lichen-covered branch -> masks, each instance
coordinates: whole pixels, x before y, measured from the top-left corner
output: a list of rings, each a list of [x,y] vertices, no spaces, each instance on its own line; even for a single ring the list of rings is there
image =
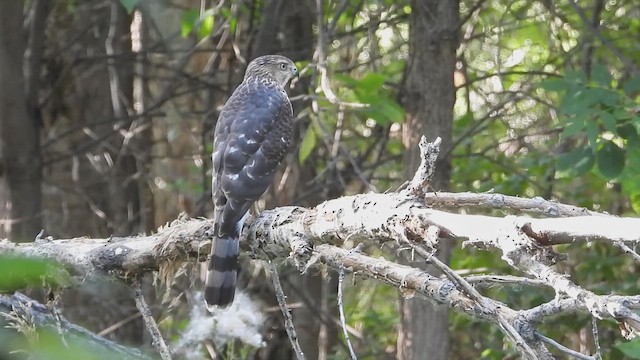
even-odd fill
[[[429,173],[414,177],[405,190],[382,194],[371,193],[343,197],[327,201],[313,208],[283,207],[265,211],[247,224],[242,243],[245,253],[255,258],[272,260],[290,258],[303,270],[319,261],[337,269],[346,269],[399,287],[406,293],[415,292],[466,313],[495,323],[508,335],[525,357],[548,358],[545,342],[534,334],[535,327],[549,317],[572,312],[588,312],[598,318],[615,318],[629,337],[637,334],[640,321],[634,310],[640,307],[640,298],[636,296],[597,295],[585,289],[554,269],[553,264],[563,259],[553,251],[553,245],[575,242],[602,242],[615,246],[640,244],[640,220],[597,214],[574,207],[538,199],[520,200],[496,194],[464,195],[445,194],[442,199],[423,193],[420,188],[428,183]],[[154,235],[105,239],[88,239],[42,240],[28,244],[0,243],[0,254],[13,254],[54,259],[67,265],[72,273],[107,272],[123,277],[128,277],[159,269],[164,265],[182,261],[203,261],[209,252],[212,222],[206,219],[177,220],[161,229]],[[461,238],[464,246],[500,250],[504,261],[527,277],[519,279],[483,277],[480,282],[507,281],[526,285],[547,286],[555,290],[557,299],[531,309],[517,312],[473,291],[474,281],[451,276],[449,280],[435,278],[417,269],[397,264],[389,260],[372,258],[355,250],[343,249],[360,244],[405,244],[422,249],[425,259],[429,262],[428,249],[435,249],[438,241],[450,241]],[[535,218],[514,215],[505,217],[459,214],[429,207],[436,205],[446,209],[454,205],[457,198],[460,206],[481,208],[492,207],[507,210],[544,214],[554,218]],[[423,150],[423,171],[432,171],[435,160],[426,146]],[[452,275],[451,270],[441,265],[442,273]]]
[[[68,341],[75,340],[82,344],[85,351],[93,351],[103,354],[107,354],[120,359],[135,360],[150,360],[152,358],[138,350],[126,347],[113,342],[97,335],[79,326],[69,322],[58,314],[54,313],[44,305],[37,302],[20,293],[16,293],[12,295],[0,295],[0,328],[3,331],[6,323],[17,322],[22,323],[22,326],[29,326],[37,329],[46,328],[57,333]],[[16,327],[14,323],[7,326]]]

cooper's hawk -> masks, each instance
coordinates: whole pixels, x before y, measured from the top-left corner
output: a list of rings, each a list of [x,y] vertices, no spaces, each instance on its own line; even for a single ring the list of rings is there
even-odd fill
[[[215,129],[213,159],[212,189],[215,212],[214,238],[205,287],[205,300],[209,308],[216,306],[223,307],[232,303],[234,298],[237,274],[237,261],[239,250],[239,239],[249,208],[263,194],[274,179],[275,172],[288,150],[291,140],[293,112],[292,107],[284,87],[291,78],[298,75],[298,71],[294,63],[286,57],[275,55],[267,55],[255,59],[249,63],[243,81],[235,90],[222,109]]]

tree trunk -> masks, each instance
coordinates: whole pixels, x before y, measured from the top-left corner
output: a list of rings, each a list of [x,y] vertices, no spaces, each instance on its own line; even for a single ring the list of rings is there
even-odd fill
[[[406,148],[405,157],[405,177],[410,179],[421,161],[417,144],[424,133],[431,140],[438,136],[442,138],[441,154],[445,155],[451,149],[452,137],[453,107],[455,99],[455,91],[453,80],[458,42],[458,25],[459,17],[457,1],[413,0],[411,4],[409,51],[404,84],[401,94],[401,101],[406,111],[406,120],[403,132],[403,141]],[[398,337],[397,355],[399,359],[424,359],[428,355],[429,360],[447,359],[449,349],[448,312],[445,306],[435,306],[430,302],[418,298],[408,299],[401,298],[401,322]],[[432,185],[434,190],[442,190],[446,188],[450,178],[451,168],[450,157],[442,156],[438,164],[434,181]],[[448,261],[452,249],[443,242],[439,250],[439,258]]]
[[[41,203],[41,166],[39,132],[39,127],[35,117],[29,115],[25,93],[25,81],[23,71],[23,61],[25,49],[25,35],[23,31],[23,1],[10,0],[0,2],[0,132],[1,132],[3,168],[10,194],[10,238],[14,241],[32,241],[41,229],[42,214]]]

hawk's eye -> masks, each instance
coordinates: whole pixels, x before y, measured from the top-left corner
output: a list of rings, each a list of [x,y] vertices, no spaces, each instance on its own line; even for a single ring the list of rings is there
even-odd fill
[[[284,70],[286,69],[286,65],[285,63],[281,63],[280,65],[280,69]]]

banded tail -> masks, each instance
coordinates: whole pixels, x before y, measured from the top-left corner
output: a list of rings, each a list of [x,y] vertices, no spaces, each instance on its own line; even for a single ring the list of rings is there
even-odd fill
[[[205,284],[204,295],[207,306],[210,310],[216,307],[228,307],[233,301],[235,292],[238,268],[239,238],[235,237],[220,238],[216,237],[212,246],[212,250]]]

